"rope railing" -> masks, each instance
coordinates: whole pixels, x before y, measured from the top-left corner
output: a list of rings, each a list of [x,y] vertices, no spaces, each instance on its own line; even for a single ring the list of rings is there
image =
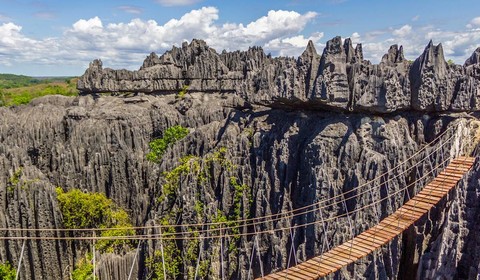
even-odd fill
[[[85,241],[96,240],[109,240],[113,239],[120,240],[156,240],[160,239],[165,240],[185,240],[194,238],[193,234],[197,234],[198,232],[192,231],[190,232],[185,232],[183,236],[177,237],[178,233],[160,234],[127,235],[119,236],[79,236],[75,237],[55,236],[16,236],[0,237],[0,240],[22,240],[26,239],[33,240],[81,240]],[[413,186],[419,181],[427,178],[436,171],[436,169],[442,166],[450,161],[450,157],[435,166],[421,177],[383,198],[349,212],[340,214],[324,219],[323,222],[327,222],[346,217],[347,216],[362,211],[391,198],[395,195],[404,191],[404,190]],[[200,240],[207,239],[213,239],[234,237],[249,236],[257,234],[271,234],[276,232],[299,228],[312,225],[319,224],[320,220],[311,222],[284,227],[252,232],[220,234],[208,236],[197,236],[195,238]],[[213,231],[220,231],[218,228]],[[224,228],[222,228],[220,232],[223,232]]]
[[[185,227],[190,228],[194,227],[221,226],[225,230],[229,230],[242,227],[274,222],[285,219],[289,219],[298,216],[307,214],[319,210],[319,208],[315,208],[310,210],[304,210],[312,207],[316,207],[321,204],[331,202],[322,206],[321,210],[340,203],[334,200],[366,186],[371,186],[373,182],[380,179],[398,169],[416,156],[419,155],[443,137],[453,127],[450,127],[443,132],[430,142],[422,147],[421,149],[391,169],[358,186],[340,194],[321,200],[309,205],[290,210],[280,213],[267,215],[259,217],[235,220],[224,222],[198,223],[173,225],[156,225],[148,226],[128,227],[128,229],[137,230],[163,228],[170,227],[168,228]],[[103,231],[125,229],[116,227],[117,228],[79,228],[69,229],[47,228],[0,228],[0,231],[6,231],[10,232],[14,231],[27,232],[47,232],[47,231],[60,233],[61,232],[80,232]],[[416,167],[428,159],[428,157],[443,148],[450,141],[456,136],[452,134],[441,146],[437,147],[431,151],[415,164],[382,182],[380,186],[385,186],[390,182]],[[194,231],[188,231],[188,233],[204,233],[210,231],[218,231],[218,229],[207,228],[209,229]],[[347,200],[358,197],[370,191],[370,189],[365,190],[347,198]],[[183,235],[186,231],[181,231],[171,234],[176,235]],[[235,224],[233,227],[226,224]],[[297,211],[302,211],[297,213]]]

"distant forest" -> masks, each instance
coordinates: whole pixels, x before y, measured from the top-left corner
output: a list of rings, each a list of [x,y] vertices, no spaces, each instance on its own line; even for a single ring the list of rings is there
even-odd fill
[[[50,95],[57,95],[74,96],[78,94],[76,87],[77,78],[73,77],[33,77],[21,75],[9,74],[0,74],[0,106],[11,106],[24,104],[28,104],[32,99],[43,96]]]
[[[21,75],[9,74],[0,74],[0,89],[8,89],[12,88],[25,87],[44,83],[61,82],[65,82],[72,79],[74,77],[33,77]]]

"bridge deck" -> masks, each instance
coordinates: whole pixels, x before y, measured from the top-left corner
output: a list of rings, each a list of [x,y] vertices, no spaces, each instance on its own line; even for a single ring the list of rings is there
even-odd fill
[[[326,276],[366,256],[387,243],[400,234],[425,214],[445,196],[460,180],[464,175],[472,166],[475,159],[470,157],[459,157],[451,162],[436,178],[429,183],[414,197],[407,202],[395,212],[383,220],[377,225],[363,232],[354,238],[344,243],[321,255],[308,260],[300,264],[278,272],[267,275],[261,279],[273,280],[278,279],[311,280]]]

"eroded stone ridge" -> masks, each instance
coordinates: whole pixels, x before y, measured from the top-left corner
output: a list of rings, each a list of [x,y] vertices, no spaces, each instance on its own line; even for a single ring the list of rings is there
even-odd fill
[[[480,111],[480,49],[479,47],[463,65],[448,64],[445,60],[442,45],[435,45],[431,42],[427,45],[422,55],[412,63],[404,58],[402,46],[392,45],[379,64],[374,64],[364,59],[360,43],[354,48],[350,39],[345,39],[343,43],[339,36],[328,41],[321,57],[311,41],[302,55],[296,59],[285,57],[271,57],[258,47],[253,47],[246,51],[223,52],[219,54],[202,40],[193,40],[190,44],[184,43],[181,48],[175,47],[161,56],[151,53],[138,71],[118,70],[103,68],[101,60],[94,60],[78,82],[78,89],[86,93],[109,92],[125,92],[168,93],[177,92],[187,85],[192,92],[206,92],[235,93],[251,103],[272,106],[302,107],[308,109],[331,109],[343,111],[358,111],[380,113],[410,110],[432,112],[455,111]]]

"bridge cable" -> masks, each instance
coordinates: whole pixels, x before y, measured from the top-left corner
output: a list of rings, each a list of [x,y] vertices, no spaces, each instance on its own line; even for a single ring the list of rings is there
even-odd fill
[[[16,277],[15,275],[15,280],[18,280],[23,257],[24,254],[25,244],[27,240],[25,239],[24,238],[22,245],[21,252],[18,265],[17,268]]]
[[[390,173],[406,163],[424,151],[447,133],[453,128],[450,127],[440,134],[433,140],[425,145],[420,149],[409,157],[389,170],[381,174],[373,179],[353,188],[346,192],[326,199],[322,201],[287,211],[280,214],[289,214],[297,211],[306,209],[316,205],[330,201],[340,196],[354,191],[359,188],[370,185],[373,182],[385,175]],[[30,229],[18,228],[0,228],[0,231],[66,231],[70,232],[77,231],[100,231],[122,229],[120,228],[77,228],[73,229],[41,228]],[[281,215],[277,213],[253,218],[235,220],[235,223],[245,223],[278,216]],[[212,222],[208,223],[198,223],[190,224],[168,225],[168,227],[189,227],[209,225],[214,225],[225,224],[225,222]],[[163,227],[167,227],[166,225],[159,225],[155,226],[148,226],[128,227],[131,229],[143,229]],[[451,140],[454,136],[451,136],[447,141]],[[425,160],[425,157],[421,160],[421,161]],[[407,169],[407,170],[411,169],[413,166]],[[430,153],[433,153],[435,150]]]
[[[142,243],[142,242],[141,240],[138,244],[134,258],[132,262],[132,265],[129,272],[128,279],[129,280],[130,280],[133,273],[133,270],[136,263],[136,260],[140,250],[140,246]]]
[[[0,237],[0,240],[21,240],[25,239],[36,240],[93,240],[91,239],[100,240],[110,239],[127,240],[135,239],[144,240],[152,240],[159,239],[158,234],[145,235],[111,236],[89,237]],[[371,207],[388,199],[390,199],[397,194],[416,183],[422,179],[429,177],[431,173],[436,170],[431,170],[423,175],[423,176],[412,183],[402,188],[386,197],[357,209],[349,212],[349,215]],[[184,235],[179,237],[172,233],[162,238],[165,240],[183,240],[191,238],[190,234],[195,232],[184,233]],[[248,233],[228,234],[216,235],[209,237],[212,238],[217,239],[221,237],[248,236],[252,235],[253,233],[246,232]],[[284,231],[290,229],[290,227],[283,227],[275,229],[259,231],[258,233],[269,233],[279,231]],[[318,221],[299,224],[291,227],[293,229],[318,224]],[[331,221],[348,216],[345,214],[340,214],[327,219],[324,221]],[[444,165],[444,163],[450,160],[450,158],[434,167],[434,169]],[[201,239],[205,239],[203,236]]]

